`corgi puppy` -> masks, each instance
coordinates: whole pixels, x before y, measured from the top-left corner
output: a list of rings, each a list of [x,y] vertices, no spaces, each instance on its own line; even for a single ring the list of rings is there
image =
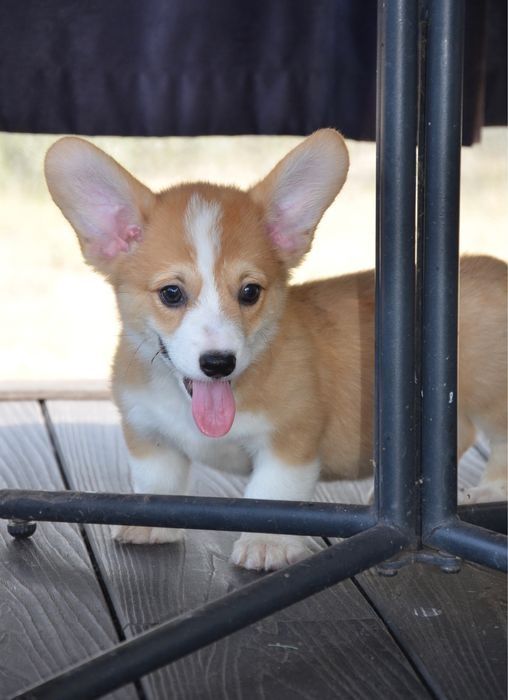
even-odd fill
[[[121,414],[134,491],[156,494],[184,494],[191,461],[251,474],[245,493],[246,498],[311,501],[317,480],[366,477],[371,470],[374,366],[374,271],[290,287],[289,274],[309,250],[318,223],[345,183],[348,167],[348,152],[342,136],[332,129],[316,131],[281,160],[265,179],[247,191],[200,182],[173,187],[156,195],[97,147],[79,138],[63,137],[49,149],[44,167],[51,195],[77,233],[85,260],[108,279],[115,291],[123,329],[114,363],[113,393]],[[493,451],[482,483],[467,495],[470,500],[498,500],[506,496],[506,264],[491,258],[479,257],[462,260],[460,342],[459,455],[472,445],[478,428],[486,433]],[[232,562],[249,569],[272,570],[296,561],[308,554],[303,538],[295,536],[243,533],[233,547]],[[114,535],[121,542],[140,543],[177,542],[184,534],[176,529],[118,526]]]

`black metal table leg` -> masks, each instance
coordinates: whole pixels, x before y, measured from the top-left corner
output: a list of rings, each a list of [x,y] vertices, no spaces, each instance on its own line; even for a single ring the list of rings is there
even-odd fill
[[[427,13],[425,109],[425,152],[424,157],[422,347],[422,416],[421,465],[423,478],[422,495],[422,520],[424,541],[429,545],[483,564],[506,571],[508,563],[508,550],[504,536],[467,523],[460,523],[457,516],[457,370],[460,154],[462,139],[462,80],[464,5],[463,0],[428,0],[425,4]]]
[[[463,0],[428,0],[427,63],[425,93],[425,150],[424,199],[422,333],[422,451],[423,492],[422,505],[425,532],[456,514],[457,472],[457,355],[460,163],[462,104]]]
[[[230,498],[133,494],[87,493],[67,491],[56,492],[13,490],[0,490],[0,518],[10,518],[12,523],[19,522],[24,531],[27,521],[41,521],[104,524],[117,524],[234,531],[267,532],[334,537],[347,537],[372,527],[376,522],[373,508],[368,506],[311,502],[277,501]]]
[[[381,2],[378,20],[378,82],[376,258],[376,492],[379,516],[412,532],[415,540],[417,514],[414,413],[417,390],[415,378],[415,191],[418,66],[418,3],[401,0],[397,2]]]

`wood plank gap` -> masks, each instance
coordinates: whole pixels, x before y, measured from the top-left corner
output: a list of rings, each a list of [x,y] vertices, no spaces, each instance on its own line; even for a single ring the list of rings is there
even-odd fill
[[[384,626],[388,634],[399,649],[416,675],[431,697],[435,700],[439,700],[440,696],[436,694],[436,692],[429,683],[427,678],[413,659],[404,646],[399,640],[397,636],[387,620],[385,620],[381,612],[373,600],[364,589],[355,576],[351,580],[353,584],[369,605],[377,617]]]
[[[351,577],[350,581],[372,610],[375,616],[384,627],[388,635],[400,651],[418,678],[433,700],[439,700],[438,696],[422,674],[410,655],[406,651],[404,647],[399,641],[387,622],[384,618],[374,602],[360,584],[355,577]],[[324,536],[320,538],[328,548],[338,542],[337,537],[332,540]]]
[[[449,700],[498,700],[506,697],[506,578],[504,574],[464,562],[458,574],[445,574],[436,567],[419,563],[401,569],[395,577],[378,576],[371,569],[356,576],[359,583],[380,610],[383,618],[410,654],[439,698]]]
[[[58,522],[40,522],[35,537],[18,541],[11,539],[4,526],[0,528],[0,697],[5,698],[25,690],[117,644],[118,639],[79,530],[75,525]],[[57,491],[65,488],[57,466],[39,402],[0,402],[0,487],[14,491],[28,489]],[[121,694],[116,692],[107,697],[137,700],[139,696],[131,683]]]
[[[91,544],[84,524],[78,523],[78,527],[91,563],[95,575],[116,633],[120,642],[126,641],[126,636],[123,628],[118,616]],[[49,440],[60,475],[65,486],[66,490],[71,490],[70,484],[64,466],[64,461],[61,455],[58,438],[44,400],[40,400],[39,402]],[[133,684],[136,690],[140,700],[147,700],[145,692],[138,678]]]

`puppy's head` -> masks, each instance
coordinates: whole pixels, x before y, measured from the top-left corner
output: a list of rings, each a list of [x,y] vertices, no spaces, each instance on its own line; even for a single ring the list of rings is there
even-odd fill
[[[310,248],[314,230],[346,179],[348,164],[347,149],[341,136],[333,130],[321,130],[312,135],[280,161],[264,180],[247,192],[203,183],[181,185],[155,195],[100,149],[79,138],[67,137],[56,142],[47,153],[45,168],[47,183],[53,199],[76,230],[85,259],[108,278],[115,290],[125,332],[139,356],[150,360],[158,351],[169,369],[177,376],[183,392],[192,396],[193,413],[202,433],[220,436],[229,430],[234,416],[234,399],[230,384],[260,354],[276,331],[285,300],[288,270],[297,265]]]

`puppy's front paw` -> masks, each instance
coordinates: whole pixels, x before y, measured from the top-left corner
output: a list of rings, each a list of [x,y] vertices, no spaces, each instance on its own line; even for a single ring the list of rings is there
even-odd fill
[[[482,482],[477,486],[469,489],[459,496],[459,502],[465,505],[469,504],[500,501],[507,501],[507,485],[505,480],[499,479],[501,480],[486,481]]]
[[[231,557],[231,561],[237,566],[252,570],[265,571],[276,570],[304,559],[312,553],[308,548],[302,538],[294,535],[279,535],[248,533],[243,533],[234,545]]]
[[[119,542],[123,543],[140,544],[150,544],[173,543],[183,539],[185,530],[181,529],[156,527],[131,526],[125,525],[115,525],[112,529],[114,539]]]

